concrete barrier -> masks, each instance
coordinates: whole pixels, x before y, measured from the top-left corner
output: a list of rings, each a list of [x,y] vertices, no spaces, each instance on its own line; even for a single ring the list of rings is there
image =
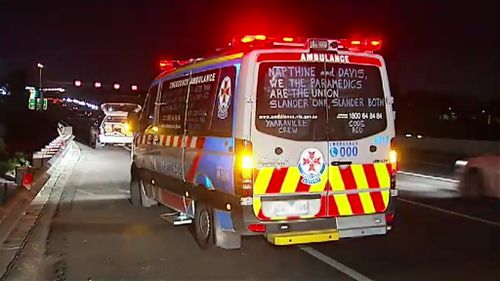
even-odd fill
[[[403,135],[397,137],[398,146],[405,148],[411,148],[430,151],[434,151],[440,153],[462,155],[466,157],[470,157],[493,153],[497,153],[500,152],[500,141],[482,141],[474,140],[452,139],[435,138],[422,136],[417,137],[415,136],[407,137]]]
[[[33,154],[33,166],[29,167],[22,167],[16,170],[16,180],[17,186],[14,191],[0,207],[0,246],[4,242],[16,225],[18,221],[23,215],[24,212],[46,183],[51,175],[51,170],[58,165],[67,153],[69,145],[73,140],[72,130],[65,126],[58,126],[59,136],[49,144],[54,148],[47,149],[43,149]],[[25,182],[27,172],[33,175],[31,182]]]

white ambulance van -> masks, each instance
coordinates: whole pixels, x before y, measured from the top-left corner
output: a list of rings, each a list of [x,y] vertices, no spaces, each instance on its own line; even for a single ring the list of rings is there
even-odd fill
[[[394,207],[396,163],[394,116],[384,58],[374,53],[382,47],[380,40],[270,38],[261,34],[234,39],[230,47],[209,58],[161,62],[168,68],[153,81],[140,116],[131,114],[129,119],[135,132],[132,164],[131,203],[146,207],[159,203],[176,211],[167,219],[175,224],[193,224],[197,241],[202,248],[215,244],[223,248],[240,248],[242,235],[262,234],[270,242],[277,245],[332,241],[344,238],[386,234],[394,221]]]

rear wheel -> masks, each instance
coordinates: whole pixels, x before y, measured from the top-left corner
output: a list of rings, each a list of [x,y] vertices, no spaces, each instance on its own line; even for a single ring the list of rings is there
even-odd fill
[[[140,180],[135,177],[132,177],[130,184],[130,201],[133,206],[141,206],[142,201],[141,196],[141,187]]]
[[[95,134],[92,136],[91,137],[91,144],[94,149],[100,149],[102,146],[99,141],[99,136]]]
[[[213,213],[211,208],[202,203],[197,203],[196,206],[194,222],[195,234],[198,245],[203,249],[209,248],[213,246],[214,242],[214,228]]]

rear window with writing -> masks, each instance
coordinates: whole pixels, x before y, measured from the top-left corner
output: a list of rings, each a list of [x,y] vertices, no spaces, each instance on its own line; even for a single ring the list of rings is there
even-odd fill
[[[378,67],[346,64],[320,63],[264,63],[260,65],[257,95],[256,127],[259,131],[279,137],[296,140],[351,140],[363,138],[377,133],[384,130],[387,126],[385,101],[380,72]]]

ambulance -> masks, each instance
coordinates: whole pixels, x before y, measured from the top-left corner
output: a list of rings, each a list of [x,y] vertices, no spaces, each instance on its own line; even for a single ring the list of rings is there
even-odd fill
[[[397,169],[393,104],[384,59],[376,53],[381,47],[381,41],[368,39],[275,38],[262,35],[247,35],[233,40],[226,49],[219,50],[213,57],[176,61],[160,61],[165,70],[153,80],[141,113],[129,115],[129,123],[135,132],[132,153],[130,196],[131,204],[146,207],[161,203],[174,211],[161,216],[175,225],[190,224],[200,247],[205,248],[215,245],[227,249],[240,249],[242,235],[262,235],[272,244],[285,245],[332,241],[348,238],[388,234],[394,220],[394,200],[397,193],[395,177]]]

